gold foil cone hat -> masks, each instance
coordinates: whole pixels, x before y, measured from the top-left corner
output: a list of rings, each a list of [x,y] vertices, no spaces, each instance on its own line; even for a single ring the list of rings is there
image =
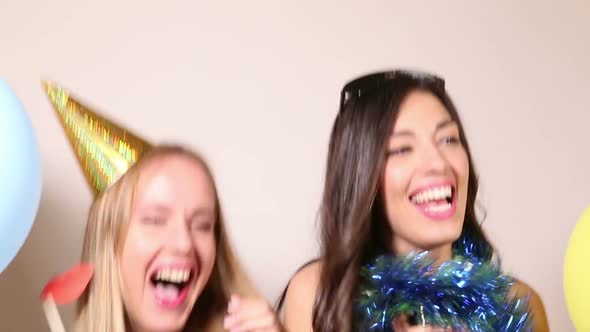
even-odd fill
[[[56,112],[72,148],[83,171],[86,179],[95,196],[100,194],[120,178],[145,152],[151,148],[151,144],[125,128],[100,115],[74,98],[64,89],[49,81],[43,81],[43,87]]]

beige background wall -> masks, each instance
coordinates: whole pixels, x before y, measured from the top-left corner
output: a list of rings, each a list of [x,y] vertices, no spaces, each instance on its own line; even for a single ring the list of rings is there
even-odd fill
[[[65,137],[41,89],[40,78],[54,79],[85,101],[152,140],[181,141],[205,152],[215,171],[236,247],[247,267],[266,296],[273,302],[295,269],[315,254],[315,219],[321,191],[328,134],[338,106],[339,89],[344,81],[366,71],[399,66],[424,68],[444,75],[464,120],[482,180],[482,200],[489,211],[485,226],[502,255],[506,268],[535,287],[544,299],[553,331],[572,331],[562,292],[562,261],[570,232],[590,198],[589,114],[587,97],[590,89],[590,4],[585,1],[506,1],[502,2],[444,1],[397,3],[393,1],[219,1],[51,1],[3,1],[0,10],[0,75],[14,87],[28,109],[39,137],[44,161],[44,191],[39,216],[26,244],[12,265],[0,276],[0,331],[48,331],[37,297],[46,281],[55,273],[65,270],[78,259],[85,216],[91,197]],[[71,306],[61,308],[68,323],[72,317]]]

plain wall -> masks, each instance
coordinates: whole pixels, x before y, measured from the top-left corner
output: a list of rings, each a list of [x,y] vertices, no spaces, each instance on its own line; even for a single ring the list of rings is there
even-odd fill
[[[66,270],[78,260],[85,219],[92,197],[55,114],[41,88],[40,78],[52,79],[94,108],[154,142],[182,141],[203,152],[210,161],[218,183],[234,243],[246,267],[269,300],[274,302],[293,272],[317,252],[316,223],[330,129],[338,108],[339,90],[346,80],[369,71],[403,66],[435,71],[444,77],[464,121],[482,183],[481,198],[488,212],[484,226],[502,256],[505,269],[533,286],[544,299],[552,331],[573,331],[562,292],[562,264],[570,232],[590,199],[589,113],[587,100],[590,89],[590,3],[586,1],[419,1],[408,3],[389,1],[137,1],[19,1],[2,1],[0,9],[0,76],[12,85],[28,110],[39,139],[44,165],[44,190],[38,218],[23,249],[0,278],[0,331],[49,331],[38,298],[43,285],[56,273]],[[72,318],[72,305],[60,308],[68,324]],[[0,156],[3,162],[10,162],[10,156]]]

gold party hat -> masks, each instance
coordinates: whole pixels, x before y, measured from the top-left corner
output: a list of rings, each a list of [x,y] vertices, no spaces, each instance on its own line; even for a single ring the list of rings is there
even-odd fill
[[[116,181],[151,147],[150,143],[132,133],[127,129],[98,114],[72,97],[66,90],[49,81],[43,81],[43,87],[55,110],[83,171],[86,179],[95,196],[101,193]]]

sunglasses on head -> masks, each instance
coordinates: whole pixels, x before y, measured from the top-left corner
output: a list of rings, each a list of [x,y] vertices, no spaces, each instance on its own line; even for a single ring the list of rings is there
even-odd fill
[[[342,88],[340,100],[340,112],[342,111],[345,103],[353,97],[357,98],[368,92],[388,86],[397,81],[402,80],[417,81],[430,83],[437,89],[444,90],[445,86],[445,80],[433,74],[425,72],[408,70],[392,70],[394,71],[378,72],[362,76],[349,82]]]

